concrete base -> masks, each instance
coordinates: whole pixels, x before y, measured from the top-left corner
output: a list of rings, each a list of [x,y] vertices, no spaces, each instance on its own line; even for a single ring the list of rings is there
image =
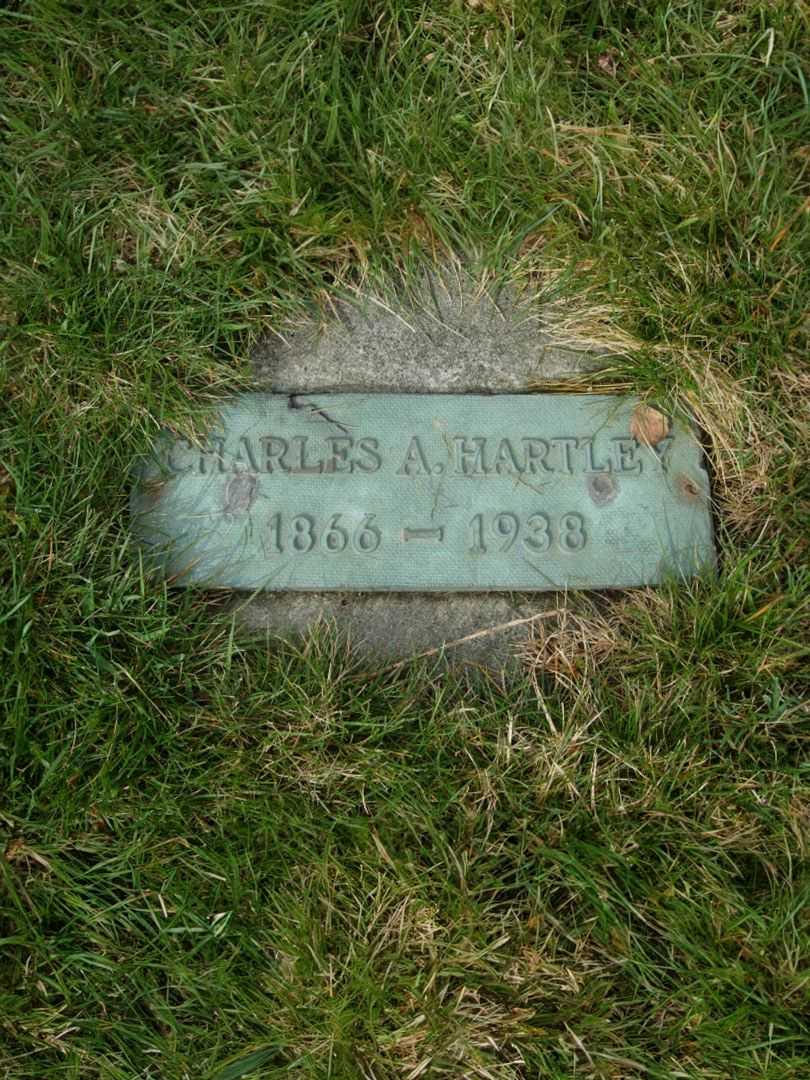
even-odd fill
[[[503,668],[509,662],[511,653],[531,635],[534,616],[552,606],[547,596],[527,597],[495,594],[333,593],[268,593],[247,603],[240,613],[242,624],[253,630],[266,630],[273,636],[285,639],[302,638],[317,625],[325,624],[335,628],[351,647],[374,663],[386,663],[423,656],[435,656],[448,663],[470,664],[490,668]]]

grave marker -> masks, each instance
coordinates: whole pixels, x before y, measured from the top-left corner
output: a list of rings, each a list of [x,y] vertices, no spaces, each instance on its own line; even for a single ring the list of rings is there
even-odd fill
[[[656,432],[655,443],[639,438],[640,401],[608,395],[320,393],[316,394],[248,394],[225,403],[204,445],[166,437],[143,467],[133,498],[135,532],[150,557],[175,584],[265,591],[451,592],[542,591],[644,585],[697,574],[714,565],[708,479],[695,433],[682,422]]]

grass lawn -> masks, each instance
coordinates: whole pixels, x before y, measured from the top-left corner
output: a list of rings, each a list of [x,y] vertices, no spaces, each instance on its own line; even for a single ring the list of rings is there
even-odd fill
[[[0,675],[0,1079],[271,1078],[668,1078],[750,1080],[810,1077],[810,823],[808,366],[808,8],[796,0],[363,0],[8,0],[0,13]],[[366,282],[386,287],[457,253],[477,269],[537,290],[580,339],[613,349],[613,374],[666,408],[691,407],[710,439],[721,565],[717,579],[587,601],[542,633],[523,670],[502,686],[413,665],[367,677],[329,635],[271,655],[263,642],[243,641],[205,599],[145,579],[127,542],[127,466],[165,420],[188,425],[200,405],[247,384],[253,343],[313,303]]]

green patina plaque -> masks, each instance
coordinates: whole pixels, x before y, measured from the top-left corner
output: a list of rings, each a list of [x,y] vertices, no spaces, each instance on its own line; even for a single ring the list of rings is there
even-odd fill
[[[677,421],[650,435],[637,431],[638,399],[601,395],[256,394],[233,398],[220,409],[210,435],[201,445],[165,435],[139,469],[132,500],[134,531],[149,560],[177,584],[255,590],[443,591],[536,590],[625,587],[696,575],[715,565],[708,483],[699,443],[689,425]]]

